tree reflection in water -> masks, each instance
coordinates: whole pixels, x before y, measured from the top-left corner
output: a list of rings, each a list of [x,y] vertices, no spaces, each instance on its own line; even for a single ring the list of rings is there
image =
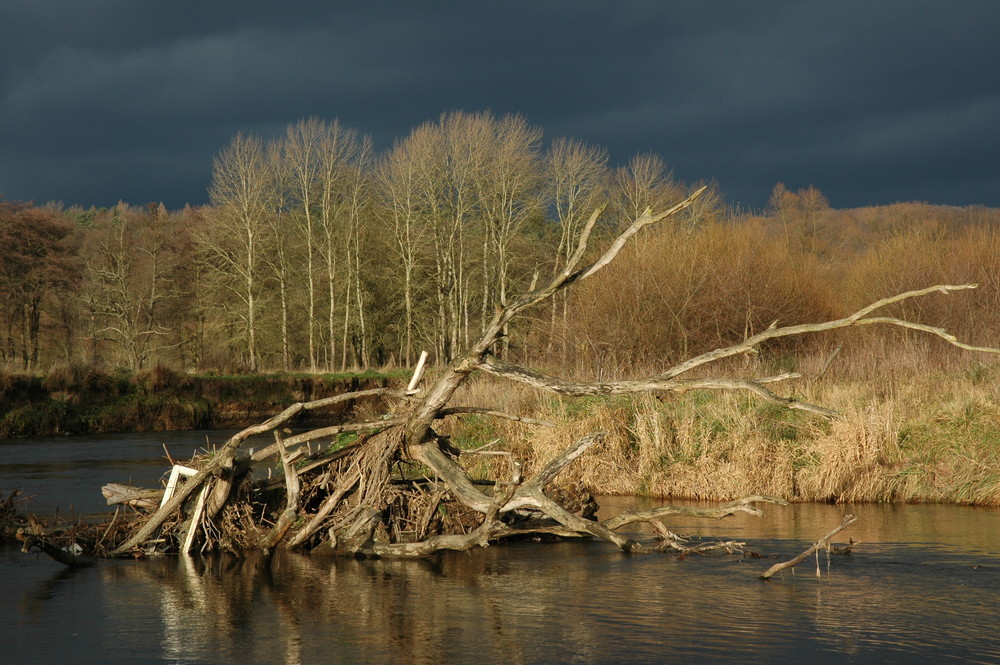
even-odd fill
[[[446,663],[631,663],[700,660],[707,662],[1000,662],[1000,642],[995,631],[995,600],[1000,589],[1000,571],[991,548],[1000,538],[1000,512],[944,506],[851,506],[860,519],[850,535],[866,543],[851,557],[835,557],[829,573],[817,580],[811,563],[765,584],[755,578],[772,562],[719,556],[683,560],[659,555],[631,556],[600,542],[577,542],[538,547],[529,543],[498,546],[466,553],[448,553],[427,561],[346,560],[278,553],[270,563],[258,558],[168,558],[144,561],[106,561],[91,569],[65,572],[50,561],[12,552],[0,563],[0,585],[16,606],[0,613],[0,641],[11,641],[2,662],[119,663],[392,663],[442,665]],[[798,554],[846,509],[838,506],[791,506],[761,519],[739,517],[712,524],[679,521],[668,526],[676,532],[700,531],[726,538],[739,534],[764,553]]]

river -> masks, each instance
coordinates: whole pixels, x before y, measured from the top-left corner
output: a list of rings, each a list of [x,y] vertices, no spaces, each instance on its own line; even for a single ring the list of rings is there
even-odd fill
[[[676,533],[746,541],[748,549],[779,559],[731,555],[702,556],[626,555],[604,542],[518,543],[412,562],[345,560],[280,553],[272,562],[173,557],[144,561],[104,561],[92,569],[68,570],[45,557],[8,546],[0,551],[0,664],[100,664],[404,663],[441,665],[471,663],[1000,663],[1000,511],[953,506],[825,505],[766,506],[763,519],[743,514],[720,521],[670,519],[667,526]],[[0,442],[0,492],[20,486],[33,498],[31,511],[65,514],[106,511],[99,489],[106,481],[153,485],[165,470],[163,443],[176,459],[224,438],[220,433],[188,432]],[[837,524],[848,510],[860,519],[842,535],[863,541],[851,556],[836,556],[809,561],[764,583],[757,577],[775,561],[791,558]],[[607,513],[644,503],[638,500],[606,498],[601,504]]]

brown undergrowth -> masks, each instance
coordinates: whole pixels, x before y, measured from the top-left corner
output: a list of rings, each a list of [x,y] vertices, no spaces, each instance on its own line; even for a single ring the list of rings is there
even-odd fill
[[[837,409],[842,416],[829,420],[765,403],[748,394],[696,391],[683,395],[639,395],[569,398],[481,377],[465,386],[456,403],[496,407],[509,413],[552,421],[554,429],[478,416],[450,418],[446,428],[461,448],[494,441],[492,448],[511,451],[530,467],[539,466],[585,432],[607,431],[609,436],[568,471],[563,482],[581,482],[598,494],[636,494],[723,501],[758,493],[798,501],[863,502],[939,502],[993,506],[1000,505],[1000,364],[993,358],[952,353],[933,343],[901,343],[894,346],[881,343],[843,352],[822,378],[816,378],[830,351],[818,348],[795,363],[804,378],[785,383],[778,392]],[[745,371],[773,371],[774,358],[754,360]],[[489,464],[501,464],[496,457],[481,460],[484,475]]]

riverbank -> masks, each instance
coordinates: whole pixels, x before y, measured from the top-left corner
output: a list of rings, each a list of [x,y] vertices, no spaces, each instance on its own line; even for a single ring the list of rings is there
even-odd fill
[[[459,447],[472,448],[497,440],[496,448],[511,450],[530,468],[549,460],[574,440],[592,431],[608,431],[605,441],[567,469],[565,482],[586,484],[594,493],[725,501],[761,493],[792,501],[847,502],[931,502],[1000,507],[1000,365],[994,358],[967,354],[941,355],[924,348],[886,349],[871,357],[842,360],[820,377],[827,356],[818,353],[789,368],[806,377],[778,387],[778,392],[841,411],[841,417],[831,420],[771,405],[745,393],[693,391],[685,395],[661,394],[569,399],[479,375],[457,397],[455,404],[487,407],[556,424],[550,429],[473,414],[449,418],[440,426]],[[4,410],[0,423],[0,437],[227,428],[239,429],[265,420],[291,403],[359,389],[403,384],[409,374],[223,376],[181,376],[161,368],[133,377],[92,372],[69,378],[53,373],[43,380],[0,374]],[[505,469],[486,469],[490,458],[478,457],[482,473],[506,473]],[[775,367],[743,367],[750,374],[774,373]],[[318,417],[344,419],[349,414],[325,412]]]
[[[54,369],[45,377],[0,373],[0,439],[41,436],[208,429],[239,429],[266,419],[291,404],[357,390],[401,384],[407,372],[386,374],[372,372],[349,374],[189,375],[158,366],[141,373],[109,372],[89,367],[62,367]],[[308,426],[310,417],[317,422],[343,417],[353,405],[336,405],[318,414],[305,414],[296,424]]]

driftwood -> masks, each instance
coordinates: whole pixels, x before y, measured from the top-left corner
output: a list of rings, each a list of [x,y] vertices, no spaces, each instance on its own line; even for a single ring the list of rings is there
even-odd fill
[[[164,491],[145,489],[117,483],[110,483],[103,486],[101,490],[109,506],[120,504],[147,511],[155,510],[159,507]]]
[[[89,567],[96,563],[96,558],[83,547],[92,550],[91,543],[86,535],[79,533],[84,530],[75,525],[67,528],[62,526],[46,527],[34,514],[28,514],[25,526],[16,528],[15,537],[22,545],[22,552],[40,551],[56,561],[71,568]]]
[[[715,509],[690,509],[665,506],[646,511],[628,512],[597,522],[551,489],[560,474],[604,438],[601,432],[582,436],[531,476],[524,478],[520,462],[503,450],[460,451],[434,429],[440,420],[467,412],[516,421],[529,428],[553,424],[489,408],[452,405],[457,390],[475,372],[529,384],[552,393],[575,396],[701,389],[747,391],[768,402],[830,418],[838,416],[835,410],[779,395],[774,386],[800,377],[792,373],[754,378],[707,377],[693,378],[684,375],[720,360],[752,352],[769,340],[854,326],[879,324],[901,327],[935,335],[963,349],[996,353],[1000,350],[966,345],[941,329],[891,317],[875,316],[877,311],[905,299],[974,288],[975,284],[936,286],[881,299],[847,317],[822,323],[780,327],[775,324],[739,343],[691,358],[650,377],[622,381],[574,382],[506,362],[495,355],[512,319],[579,281],[590,278],[611,262],[636,233],[688,207],[701,195],[703,188],[663,213],[644,212],[591,263],[584,263],[600,209],[589,218],[567,263],[549,282],[532,286],[499,309],[478,340],[423,386],[417,371],[404,392],[386,389],[360,391],[290,406],[267,421],[242,430],[211,454],[184,464],[195,470],[157,510],[137,521],[111,551],[112,556],[140,555],[150,551],[193,546],[198,539],[198,551],[294,548],[354,556],[420,557],[442,550],[466,550],[509,538],[597,537],[631,553],[670,549],[680,551],[735,550],[739,542],[687,547],[658,521],[672,514],[719,518],[739,512],[761,515],[753,503],[782,503],[770,497],[748,497]],[[278,433],[299,413],[357,400],[381,400],[384,416],[337,424],[287,436]],[[471,453],[507,455],[510,476],[477,481],[471,478],[465,462]],[[660,545],[639,542],[621,529],[636,522],[649,522],[661,537]],[[275,432],[275,442],[257,450],[245,449],[249,436]],[[257,471],[270,464],[281,471],[262,481]]]
[[[832,537],[841,531],[857,521],[856,515],[848,514],[843,519],[842,523],[837,527],[828,533],[801,554],[790,560],[785,562],[775,564],[759,577],[763,580],[768,580],[775,574],[783,570],[791,568],[803,562],[810,556],[822,549],[828,549],[830,546],[829,542]],[[817,566],[817,576],[819,576],[819,570]]]

